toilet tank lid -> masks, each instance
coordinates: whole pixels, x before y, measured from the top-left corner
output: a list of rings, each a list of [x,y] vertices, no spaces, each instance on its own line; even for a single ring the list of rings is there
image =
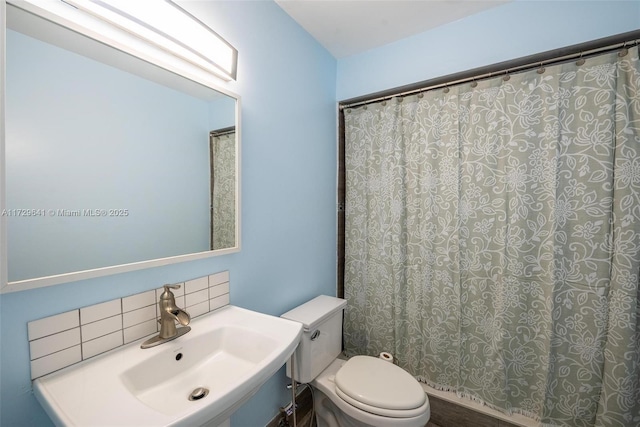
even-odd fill
[[[314,330],[323,322],[338,311],[344,309],[347,303],[346,300],[325,295],[321,295],[281,315],[284,318],[302,323],[305,331],[309,331]]]

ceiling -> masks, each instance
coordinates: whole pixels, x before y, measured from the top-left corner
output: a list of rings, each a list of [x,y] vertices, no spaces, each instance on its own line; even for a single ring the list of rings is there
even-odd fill
[[[275,0],[277,4],[328,50],[335,57],[339,59],[396,41],[505,3],[511,0]]]

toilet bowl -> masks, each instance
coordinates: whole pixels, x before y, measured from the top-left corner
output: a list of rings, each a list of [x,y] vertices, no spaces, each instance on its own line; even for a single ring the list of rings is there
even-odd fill
[[[282,317],[303,323],[304,331],[300,344],[294,356],[294,370],[291,369],[291,362],[287,363],[287,375],[299,382],[308,384],[312,387],[314,406],[318,427],[424,427],[430,416],[429,401],[420,384],[406,371],[390,362],[370,356],[355,356],[347,360],[339,359],[342,343],[342,313],[346,304],[346,300],[325,296],[320,296],[282,315]]]
[[[416,380],[415,385],[420,389],[417,393],[415,388],[409,386],[409,390],[392,386],[386,387],[385,391],[391,394],[399,391],[394,400],[395,404],[406,409],[388,409],[388,405],[366,403],[360,402],[359,398],[348,400],[341,396],[342,391],[336,384],[335,376],[348,361],[336,358],[323,372],[311,382],[314,392],[314,406],[319,427],[362,427],[366,426],[383,427],[424,427],[429,419],[430,415],[429,401]],[[356,358],[364,357],[402,369],[382,360],[367,356],[356,356]],[[371,380],[380,379],[379,384],[384,384],[384,378],[379,378],[379,373],[375,373],[370,376]],[[405,372],[409,379],[415,380],[409,374]],[[403,403],[401,397],[407,397]],[[349,362],[354,361],[353,357]]]

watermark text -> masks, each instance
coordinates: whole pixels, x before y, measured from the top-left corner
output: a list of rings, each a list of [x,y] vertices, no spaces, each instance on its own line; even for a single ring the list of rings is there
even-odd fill
[[[130,213],[129,209],[119,209],[89,208],[76,209],[54,208],[29,208],[25,209],[3,209],[0,213],[1,216],[6,217],[127,217]]]

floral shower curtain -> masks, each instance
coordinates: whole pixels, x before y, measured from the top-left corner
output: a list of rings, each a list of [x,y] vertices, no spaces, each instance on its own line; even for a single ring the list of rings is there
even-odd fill
[[[236,214],[235,210],[236,202],[235,198],[236,192],[236,173],[235,169],[236,137],[235,131],[218,135],[212,134],[210,138],[211,173],[211,250],[231,248],[236,246],[236,236],[235,223]]]
[[[345,247],[345,349],[349,355],[393,351],[400,366],[437,389],[451,390],[504,411],[522,413],[551,426],[640,426],[640,64],[636,47],[625,56],[611,53],[588,59],[585,64],[567,63],[501,78],[436,90],[345,111],[346,216]]]

